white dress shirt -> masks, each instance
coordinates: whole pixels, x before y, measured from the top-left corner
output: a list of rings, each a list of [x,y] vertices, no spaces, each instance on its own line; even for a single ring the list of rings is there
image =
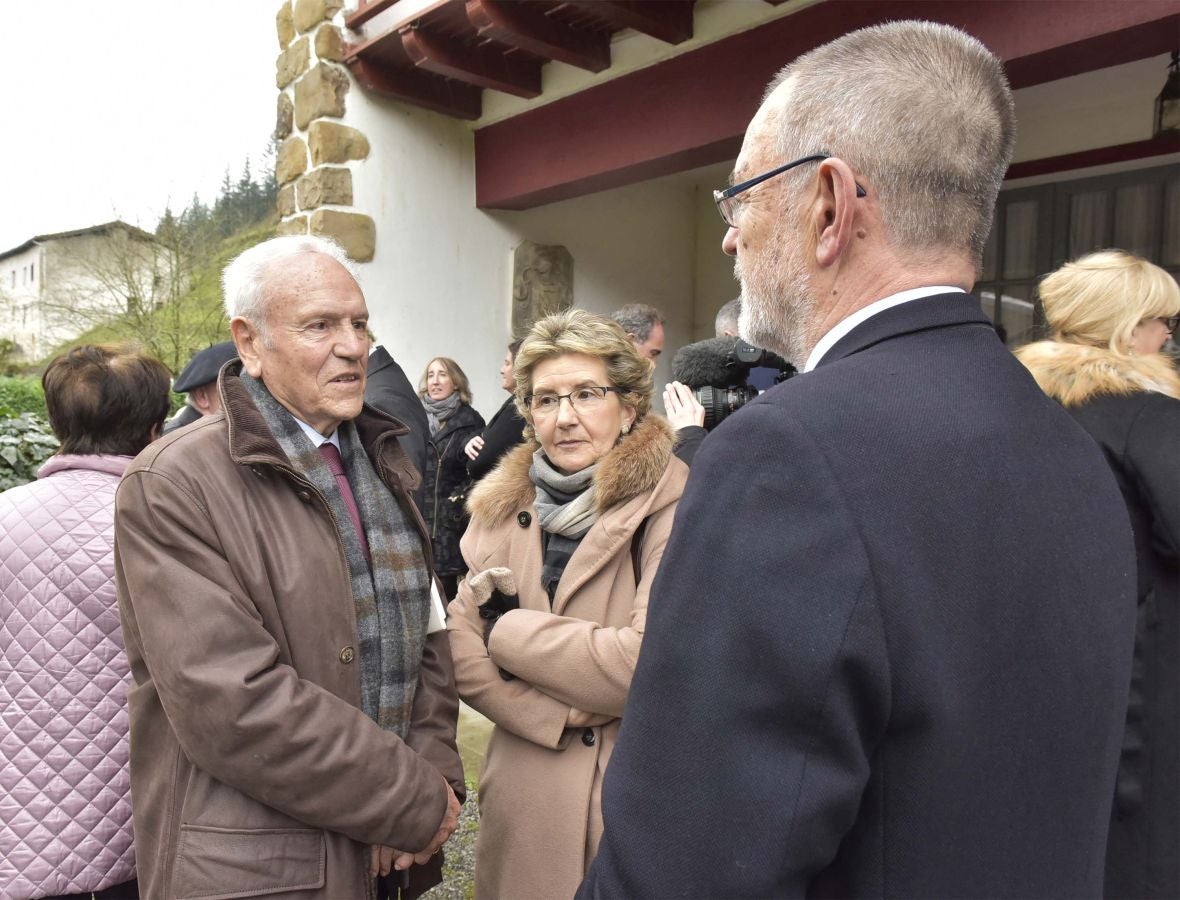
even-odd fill
[[[292,417],[311,441],[317,449],[325,442],[330,442],[336,447],[338,451],[342,450],[337,428],[330,436],[326,437],[321,434],[311,426],[292,414]]]
[[[856,311],[840,321],[819,340],[806,361],[803,372],[811,372],[835,344],[857,326],[880,312],[907,302],[925,297],[949,293],[966,293],[961,288],[952,286],[932,286],[905,290],[886,297]]]

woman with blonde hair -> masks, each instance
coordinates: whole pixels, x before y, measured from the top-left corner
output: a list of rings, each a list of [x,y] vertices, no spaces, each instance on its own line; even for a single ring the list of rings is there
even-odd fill
[[[1102,447],[1125,497],[1136,542],[1139,614],[1126,731],[1114,799],[1106,863],[1106,897],[1180,897],[1180,378],[1171,360],[1161,351],[1177,327],[1180,310],[1180,288],[1165,270],[1123,251],[1109,250],[1087,255],[1046,276],[1039,291],[1053,339],[1027,345],[1016,352],[1047,394],[1060,402]]]
[[[516,403],[526,423],[525,443],[513,450],[471,492],[472,521],[461,547],[470,571],[449,610],[448,627],[460,697],[495,723],[479,785],[481,820],[475,875],[477,897],[550,898],[573,896],[597,850],[602,831],[600,786],[616,739],[644,630],[648,598],[689,469],[672,454],[674,439],[670,425],[649,411],[653,369],[616,322],[579,310],[571,310],[537,321],[518,350],[514,366]]]
[[[471,405],[472,397],[467,376],[455,361],[446,357],[436,357],[430,361],[419,382],[418,389],[429,423],[429,434],[426,443],[426,466],[423,475],[423,516],[430,530],[434,570],[442,583],[448,599],[454,597],[458,580],[465,570],[459,548],[459,541],[466,525],[465,494],[468,479],[464,449],[467,443],[484,429],[484,419]]]

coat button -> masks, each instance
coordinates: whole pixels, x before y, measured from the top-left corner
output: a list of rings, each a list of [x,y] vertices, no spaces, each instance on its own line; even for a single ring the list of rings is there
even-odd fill
[[[581,739],[583,744],[588,747],[594,746],[596,742],[596,737],[592,728],[586,728],[584,731]]]
[[[355,649],[351,646],[347,646],[341,650],[339,655],[340,661],[344,664],[351,664],[355,658]]]
[[[304,502],[309,503],[312,498],[311,492],[305,489],[301,489],[296,492],[299,499]]]
[[[528,528],[531,523],[532,516],[527,512],[523,511],[518,514],[517,519],[519,525],[523,528]]]

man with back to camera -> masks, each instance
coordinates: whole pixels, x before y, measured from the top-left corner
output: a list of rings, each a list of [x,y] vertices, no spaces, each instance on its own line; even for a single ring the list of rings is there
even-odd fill
[[[409,495],[418,478],[397,439],[406,426],[363,404],[368,349],[366,304],[351,263],[338,246],[319,237],[293,236],[272,239],[243,252],[223,273],[225,301],[239,360],[224,369],[219,382],[223,411],[153,444],[133,462],[118,491],[116,503],[116,580],[131,672],[131,772],[138,875],[145,898],[277,895],[328,899],[373,896],[375,876],[399,869],[416,892],[438,881],[441,865],[433,855],[456,827],[464,776],[454,740],[458,703],[442,616],[432,614],[430,540]],[[382,883],[381,896],[400,888]]]
[[[995,201],[1014,143],[1013,101],[999,61],[971,36],[939,24],[898,22],[854,32],[800,57],[774,81],[746,134],[730,188],[716,194],[742,289],[741,335],[793,362],[802,373],[752,401],[713,432],[698,454],[655,585],[644,645],[604,787],[605,836],[578,897],[740,896],[1097,897],[1102,892],[1105,840],[1128,687],[1135,612],[1133,550],[1117,489],[1095,444],[1020,370],[971,295]]]
[[[375,336],[370,332],[369,339],[372,346],[368,355],[365,400],[367,404],[397,419],[409,429],[397,438],[421,477],[427,464],[426,441],[429,434],[429,423],[420,398],[401,367],[384,346],[377,343]],[[410,493],[420,510],[423,504],[422,485]]]

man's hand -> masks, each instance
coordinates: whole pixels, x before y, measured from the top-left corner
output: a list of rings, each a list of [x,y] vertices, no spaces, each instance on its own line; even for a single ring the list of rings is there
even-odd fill
[[[663,393],[664,405],[668,422],[676,430],[692,425],[703,426],[705,417],[705,409],[698,401],[692,389],[679,382],[673,382],[666,385]]]
[[[470,440],[464,447],[464,452],[469,459],[475,460],[484,446],[484,440],[481,436],[477,435]]]
[[[451,787],[447,783],[447,808],[438,830],[428,846],[412,857],[412,862],[422,865],[429,861],[430,857],[437,853],[457,828],[461,806]]]

